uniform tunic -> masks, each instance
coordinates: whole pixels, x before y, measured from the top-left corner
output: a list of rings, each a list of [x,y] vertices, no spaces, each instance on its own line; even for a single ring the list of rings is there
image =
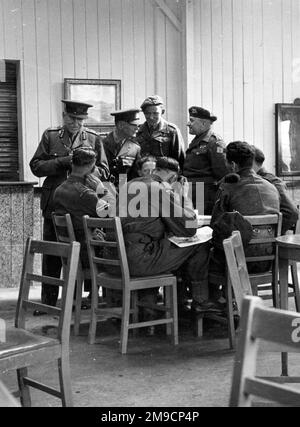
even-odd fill
[[[225,159],[225,144],[222,139],[211,130],[201,135],[196,136],[191,143],[187,151],[183,169],[183,174],[191,183],[202,182],[204,183],[204,214],[209,215],[211,214],[215,201],[217,189],[217,182],[229,172]],[[193,203],[196,208],[196,194],[195,187],[193,184]]]
[[[137,176],[137,167],[136,163],[140,156],[140,147],[134,138],[127,139],[120,144],[116,143],[113,131],[103,140],[103,144],[108,162],[110,171],[109,179],[118,186],[119,184],[119,174],[126,174],[129,181]]]
[[[42,136],[40,143],[35,154],[30,162],[31,169],[34,175],[38,177],[47,177],[44,182],[42,188],[41,207],[44,217],[51,218],[51,213],[53,210],[53,195],[56,188],[67,178],[68,174],[71,170],[71,158],[69,155],[75,148],[84,147],[92,147],[97,153],[96,165],[98,170],[95,171],[95,175],[107,180],[109,173],[109,169],[105,152],[99,135],[95,132],[86,128],[81,129],[72,143],[68,133],[64,127],[54,129],[47,129]]]
[[[243,168],[238,173],[240,179],[232,183],[226,182],[227,176],[223,181],[217,195],[217,200],[212,214],[212,218],[211,222],[212,226],[224,212],[229,212],[238,211],[241,215],[246,216],[277,214],[280,212],[280,207],[279,194],[276,188],[271,183],[259,176],[250,168]],[[255,256],[273,254],[273,249],[272,244],[261,244],[259,245],[251,245],[245,248],[245,256]],[[210,261],[210,271],[217,272],[224,272],[225,266],[224,254],[223,257],[218,251],[214,251]],[[274,236],[274,230],[269,226],[256,226],[256,237]],[[269,263],[250,263],[247,270],[251,273],[265,271],[269,268]]]
[[[257,171],[257,174],[271,183],[276,187],[279,193],[280,197],[280,210],[283,216],[282,229],[282,234],[286,234],[286,231],[294,227],[298,219],[298,211],[292,200],[290,198],[287,193],[287,188],[285,184],[281,179],[269,172],[263,167]]]
[[[195,224],[191,227],[187,227],[187,221],[194,221],[196,217],[194,212],[190,207],[183,209],[172,190],[163,183],[153,177],[143,177],[132,181],[128,185],[132,183],[143,183],[147,189],[147,197],[143,197],[143,201],[146,205],[144,211],[145,215],[136,217],[130,215],[130,211],[127,216],[122,218],[122,223],[130,272],[133,276],[146,276],[176,271],[183,265],[191,281],[200,284],[206,282],[207,286],[208,258],[209,249],[206,244],[193,246],[182,248],[176,246],[168,240],[167,235],[171,233],[176,236],[192,236],[196,233]],[[128,204],[129,208],[132,200],[136,195],[128,194]],[[160,198],[154,195],[160,194]]]
[[[141,156],[146,156],[151,155],[157,158],[160,157],[169,157],[173,158],[179,162],[181,169],[182,169],[185,157],[184,142],[180,131],[177,126],[162,119],[161,120],[157,129],[151,131],[147,122],[141,125],[136,138],[141,147]]]

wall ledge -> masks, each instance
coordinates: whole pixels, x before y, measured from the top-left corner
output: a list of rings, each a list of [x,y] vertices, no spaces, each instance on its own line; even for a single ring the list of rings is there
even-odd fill
[[[38,182],[34,182],[18,181],[0,181],[0,187],[3,186],[21,186],[26,186],[30,185],[31,186],[38,184]]]

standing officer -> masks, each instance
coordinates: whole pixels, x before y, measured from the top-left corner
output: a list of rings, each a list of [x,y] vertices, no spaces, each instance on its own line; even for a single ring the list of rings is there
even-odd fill
[[[110,170],[110,181],[117,187],[121,184],[119,181],[119,175],[127,175],[127,179],[130,180],[138,176],[137,173],[137,162],[140,158],[140,147],[135,138],[138,130],[139,118],[140,109],[129,109],[127,110],[122,110],[111,113],[111,114],[115,119],[115,129],[103,141],[103,143],[107,158]]]
[[[196,204],[197,200],[196,183],[200,182],[204,183],[204,215],[211,215],[215,200],[217,189],[217,182],[227,174],[229,170],[226,164],[225,155],[225,145],[221,137],[214,133],[212,129],[212,125],[218,118],[211,115],[209,111],[200,107],[194,107],[189,108],[189,114],[190,118],[188,124],[190,134],[195,136],[190,145],[187,151],[183,169],[183,174],[192,184],[192,198],[194,207],[199,209],[200,205]]]
[[[56,128],[49,128],[43,134],[40,142],[35,154],[30,162],[30,167],[34,175],[38,177],[46,177],[42,186],[41,205],[41,209],[43,213],[43,240],[56,241],[56,237],[51,215],[54,210],[53,197],[55,190],[61,183],[65,181],[71,170],[71,165],[72,153],[75,148],[84,147],[91,147],[96,151],[97,155],[96,166],[93,173],[99,178],[104,179],[108,179],[109,171],[106,156],[100,137],[97,133],[84,127],[84,121],[88,116],[88,110],[92,105],[76,101],[62,100],[65,107],[63,114],[63,126]],[[42,274],[46,275],[59,277],[61,268],[61,258],[44,255],[42,265]],[[41,297],[42,303],[53,306],[56,305],[58,294],[58,288],[54,286],[43,284]],[[36,311],[35,315],[43,314],[42,312]]]
[[[182,170],[185,156],[184,142],[180,131],[177,126],[164,120],[162,116],[164,114],[165,110],[163,101],[161,97],[156,94],[145,99],[141,106],[141,108],[144,114],[146,121],[143,125],[141,125],[137,135],[137,140],[141,147],[141,156],[147,156],[151,155],[157,158],[162,157],[171,157],[178,161]]]

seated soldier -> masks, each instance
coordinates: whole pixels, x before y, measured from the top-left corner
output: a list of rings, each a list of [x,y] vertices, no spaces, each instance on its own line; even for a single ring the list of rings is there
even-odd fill
[[[263,166],[265,159],[264,153],[261,150],[254,146],[251,147],[254,149],[254,156],[253,169],[257,174],[271,183],[277,188],[280,198],[280,210],[282,214],[283,218],[282,225],[282,234],[284,234],[290,229],[294,228],[298,219],[298,211],[295,205],[291,199],[288,195],[286,186],[284,182],[279,178],[273,174],[267,171]]]
[[[275,214],[279,214],[279,194],[275,187],[269,182],[256,174],[252,168],[254,156],[253,148],[247,143],[239,141],[229,143],[226,149],[226,157],[227,161],[236,173],[227,175],[221,184],[217,196],[217,200],[212,213],[211,228],[220,230],[219,226],[224,217],[223,213],[237,211],[243,216]],[[219,274],[224,276],[225,268],[225,257],[220,244],[219,249],[215,247],[211,254],[209,266],[209,272]],[[260,245],[253,245],[244,248],[246,256],[251,256],[267,254],[273,249],[269,244],[264,244]],[[268,271],[269,263],[262,263],[249,264],[248,269],[249,273]],[[211,299],[216,301],[220,296],[220,291],[214,286],[210,284],[210,291]],[[259,226],[257,231],[263,236],[265,234],[273,233],[269,226]],[[220,242],[230,236],[226,235],[220,235]]]
[[[151,175],[135,179],[128,183],[127,194],[128,199],[126,211],[119,213],[121,217],[130,272],[132,276],[148,276],[169,273],[175,273],[182,269],[188,278],[193,300],[192,305],[192,312],[218,311],[215,305],[211,303],[204,303],[208,295],[208,265],[209,247],[207,243],[182,248],[171,243],[168,238],[170,234],[183,237],[192,237],[196,232],[196,216],[192,207],[192,203],[187,197],[187,188],[179,194],[171,187],[178,182],[179,164],[175,159],[163,157],[157,159],[156,168]],[[155,303],[156,293],[146,290],[139,297],[148,302]]]
[[[137,163],[137,171],[139,176],[142,177],[150,176],[155,169],[156,165],[156,158],[152,156],[144,156],[146,157],[142,157]]]
[[[55,213],[59,215],[70,213],[76,238],[81,243],[80,256],[83,268],[89,268],[89,263],[82,218],[85,214],[94,217],[105,217],[104,211],[106,211],[108,216],[111,211],[110,209],[114,206],[115,200],[112,194],[106,190],[100,180],[92,174],[95,166],[96,158],[96,154],[94,150],[82,147],[75,150],[72,157],[72,172],[65,182],[60,185],[56,190],[54,196],[54,203]],[[85,280],[84,289],[87,293],[91,291],[91,284],[90,280]]]

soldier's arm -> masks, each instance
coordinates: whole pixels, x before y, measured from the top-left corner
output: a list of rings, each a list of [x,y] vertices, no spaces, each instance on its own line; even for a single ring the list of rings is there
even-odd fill
[[[50,153],[49,138],[49,134],[47,129],[42,136],[41,140],[37,149],[30,163],[30,167],[33,174],[38,177],[51,176],[56,175],[66,170],[71,170],[71,155],[66,156],[62,157],[58,157],[48,154]]]
[[[210,157],[211,165],[213,173],[213,177],[217,180],[219,180],[229,173],[230,171],[226,163],[225,152],[225,143],[221,140],[216,140],[215,142],[211,143],[209,143],[209,148],[208,146]]]
[[[176,127],[173,135],[172,148],[172,157],[178,160],[181,170],[183,169],[184,159],[185,161],[185,147],[183,138],[180,129]]]
[[[222,214],[229,211],[229,195],[225,183],[224,183],[222,184],[221,184],[216,196],[216,200],[212,213],[211,224],[210,224],[213,229],[214,224]]]
[[[110,173],[109,167],[103,143],[100,136],[97,136],[95,143],[95,151],[97,152],[97,156],[96,165],[98,169],[99,173],[99,177],[103,180],[108,180]]]

